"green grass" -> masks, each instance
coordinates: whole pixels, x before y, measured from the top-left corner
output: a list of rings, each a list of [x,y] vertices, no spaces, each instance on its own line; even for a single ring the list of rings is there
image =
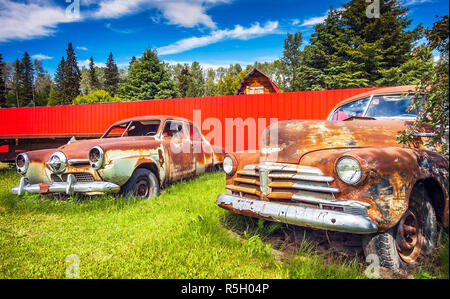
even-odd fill
[[[314,242],[305,241],[290,255],[272,244],[274,232],[283,228],[279,225],[241,217],[219,208],[215,204],[216,195],[224,192],[224,175],[220,173],[211,173],[191,181],[176,184],[164,190],[160,196],[151,200],[136,200],[105,196],[82,200],[74,197],[62,201],[50,196],[28,195],[21,198],[9,194],[9,189],[18,182],[19,178],[10,168],[0,168],[0,278],[66,278],[66,268],[71,265],[65,259],[70,255],[78,255],[80,263],[80,278],[364,278],[365,265],[361,259],[348,259],[332,254],[319,253]],[[447,263],[447,270],[432,275],[448,276],[448,252],[445,260],[437,263]]]

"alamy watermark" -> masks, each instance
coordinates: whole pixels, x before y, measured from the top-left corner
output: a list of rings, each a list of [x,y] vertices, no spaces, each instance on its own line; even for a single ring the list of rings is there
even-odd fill
[[[68,264],[65,274],[66,274],[66,278],[71,279],[75,279],[80,278],[80,260],[78,255],[74,254],[70,255],[69,254],[66,258],[66,264]]]
[[[66,16],[70,19],[80,19],[81,15],[80,14],[80,1],[82,0],[65,0],[65,2],[69,4],[66,9],[65,12]]]
[[[366,14],[367,18],[373,19],[374,18],[380,18],[380,0],[365,0],[366,3],[370,3],[369,4],[366,9]]]

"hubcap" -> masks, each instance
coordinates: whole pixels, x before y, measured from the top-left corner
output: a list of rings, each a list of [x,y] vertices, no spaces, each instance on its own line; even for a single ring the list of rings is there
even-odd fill
[[[398,229],[396,242],[400,257],[407,263],[411,263],[415,262],[421,253],[424,241],[423,230],[423,223],[419,209],[415,208],[415,205],[412,205],[402,218],[399,224]]]
[[[140,179],[136,184],[134,190],[135,195],[142,198],[147,198],[149,195],[150,190],[150,186],[149,182],[145,179]]]

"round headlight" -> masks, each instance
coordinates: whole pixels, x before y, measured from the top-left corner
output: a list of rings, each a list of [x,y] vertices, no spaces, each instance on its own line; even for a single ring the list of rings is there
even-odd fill
[[[226,156],[224,159],[223,164],[223,168],[224,172],[228,175],[232,175],[234,168],[234,164],[232,158],[230,156]]]
[[[336,171],[339,177],[344,183],[352,185],[355,185],[359,183],[362,177],[362,169],[360,164],[355,158],[349,157],[344,157],[340,158],[336,165]]]
[[[102,148],[98,146],[94,147],[89,151],[89,161],[91,165],[91,167],[95,169],[99,169],[103,166],[104,160],[104,152]]]
[[[24,174],[27,172],[29,165],[29,159],[27,154],[26,153],[22,153],[18,155],[16,159],[16,166],[18,173],[23,175]]]
[[[67,164],[67,159],[63,152],[56,152],[52,154],[49,160],[49,162],[47,162],[48,167],[55,173],[58,174],[62,173],[66,170]]]

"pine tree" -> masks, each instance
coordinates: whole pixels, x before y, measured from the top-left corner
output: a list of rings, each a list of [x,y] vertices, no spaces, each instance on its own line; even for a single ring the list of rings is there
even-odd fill
[[[105,72],[105,90],[109,92],[110,95],[114,97],[117,91],[120,80],[120,76],[119,73],[118,68],[114,61],[113,55],[111,52],[107,60]]]
[[[23,71],[20,77],[21,82],[21,86],[19,94],[21,98],[22,106],[35,106],[34,89],[34,71],[33,64],[29,55],[27,52],[25,52],[22,59],[21,63],[23,67]]]
[[[126,100],[165,99],[178,97],[179,95],[175,87],[173,80],[171,80],[169,72],[166,65],[158,58],[156,50],[150,49],[146,49],[141,58],[134,62],[131,71],[127,77],[125,82],[121,84],[118,90],[119,97]]]
[[[132,66],[136,60],[137,60],[135,56],[132,56],[132,58],[129,65],[129,70],[131,70]]]
[[[203,74],[203,71],[200,64],[197,61],[193,62],[190,68],[191,80],[189,83],[187,94],[188,97],[200,97],[204,96],[204,86],[205,82]],[[241,70],[242,72],[242,67]]]
[[[17,108],[24,106],[21,104],[23,104],[21,100],[22,99],[21,94],[20,95],[22,89],[23,83],[22,84],[23,72],[23,66],[21,62],[17,58],[13,65],[14,71],[13,80],[14,90],[15,104]]]
[[[100,89],[100,86],[96,72],[94,60],[92,56],[90,57],[89,70],[89,74],[91,90],[94,91]]]
[[[48,101],[49,95],[52,85],[51,77],[43,67],[41,61],[35,59],[33,62],[35,74],[34,75],[35,80],[34,85],[35,102],[36,106],[46,106]]]
[[[188,96],[188,92],[189,88],[193,81],[193,79],[190,72],[189,65],[185,64],[184,64],[180,70],[176,75],[175,80],[176,84],[176,88],[178,89],[181,98],[185,98]]]
[[[57,105],[63,105],[63,96],[65,88],[66,80],[66,75],[65,71],[66,65],[65,59],[63,56],[57,68],[54,79],[55,87],[50,92],[48,105],[52,106]]]
[[[7,100],[7,94],[6,81],[6,77],[4,65],[2,55],[0,52],[0,108],[6,108]]]
[[[81,72],[78,66],[77,62],[76,55],[72,46],[72,43],[69,43],[67,50],[67,57],[65,61],[64,68],[64,78],[62,86],[63,86],[62,98],[60,99],[62,100],[61,104],[66,105],[70,105],[75,98],[80,94],[80,90]]]
[[[301,64],[301,52],[300,48],[302,44],[302,33],[296,33],[293,35],[289,33],[284,42],[284,46],[283,57],[281,58],[282,62],[286,65],[289,71],[289,86],[291,91],[295,90],[295,82],[297,82],[297,70]]]

